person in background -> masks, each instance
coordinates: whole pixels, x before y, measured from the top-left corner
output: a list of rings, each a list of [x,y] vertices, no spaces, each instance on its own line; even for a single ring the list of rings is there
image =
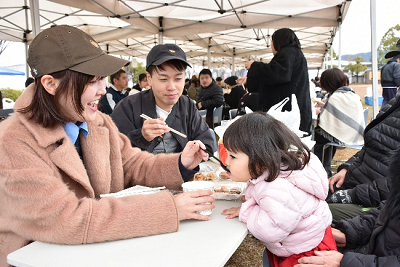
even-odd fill
[[[182,95],[185,82],[184,78],[186,69],[189,64],[186,60],[186,55],[179,46],[172,44],[161,44],[152,48],[147,56],[146,62],[147,62],[146,68],[148,75],[147,79],[151,85],[152,89],[128,97],[121,101],[114,111],[111,116],[121,133],[125,134],[130,139],[132,146],[136,147],[154,154],[181,152],[188,142],[194,140],[201,140],[206,146],[208,151],[213,151],[213,140],[209,128],[200,115],[194,102],[188,97]],[[188,136],[183,137],[173,132],[170,132],[168,126]],[[154,119],[146,120],[139,116],[144,114]]]
[[[0,92],[0,109],[3,109],[3,99],[1,89]]]
[[[188,95],[192,100],[196,101],[197,91],[199,87],[199,81],[196,75],[193,75],[190,82],[190,86],[188,90]]]
[[[205,202],[213,202],[212,191],[206,190],[173,195],[167,190],[149,195],[137,195],[120,198],[109,197],[101,199],[100,195],[116,192],[137,185],[153,187],[162,186],[178,191],[185,178],[194,174],[193,169],[203,160],[207,160],[208,156],[201,141],[189,142],[182,153],[154,155],[132,148],[128,138],[120,133],[110,117],[98,111],[98,101],[105,92],[105,77],[128,65],[128,61],[105,54],[94,39],[79,29],[65,25],[59,25],[44,30],[35,37],[29,47],[27,60],[35,80],[16,101],[14,114],[0,124],[0,240],[0,266],[7,266],[6,258],[8,254],[34,241],[71,245],[103,242],[179,231],[179,221],[188,219],[209,220],[209,217],[195,212],[211,209],[216,205],[199,205]]]
[[[27,88],[30,84],[34,82],[34,79],[32,77],[28,77],[26,81],[25,82],[25,88]]]
[[[318,118],[314,136],[316,143],[314,147],[314,152],[322,162],[329,178],[332,176],[331,167],[331,161],[336,151],[336,147],[328,147],[323,151],[324,145],[330,142],[334,142],[339,144],[354,145],[363,145],[364,141],[363,136],[363,132],[365,128],[365,121],[362,103],[360,97],[355,93],[353,89],[347,86],[347,76],[338,68],[326,69],[322,74],[320,82],[322,87],[328,94],[328,99],[321,101],[315,100]]]
[[[140,73],[138,77],[138,82],[133,86],[131,91],[130,91],[129,95],[132,95],[137,93],[143,90],[145,90],[145,88],[149,87],[148,80],[147,82],[147,77],[146,73]]]
[[[99,111],[109,115],[112,113],[115,107],[118,103],[120,101],[128,95],[127,89],[128,85],[128,79],[125,70],[121,69],[115,73],[110,76],[111,85],[105,90],[107,90],[106,94],[102,96],[99,102]]]
[[[223,79],[221,77],[217,77],[215,81],[217,82],[215,83],[223,89],[225,88],[225,85]]]
[[[382,97],[383,96],[382,106],[386,105],[390,100],[394,98],[400,85],[400,54],[397,52],[400,52],[400,39],[396,43],[397,50],[391,51],[385,55],[385,58],[390,58],[390,60],[382,67],[381,72]]]
[[[190,79],[188,78],[186,78],[185,81],[184,89],[183,90],[182,95],[186,95],[189,93],[187,92],[189,87],[190,87]]]
[[[223,92],[221,87],[216,84],[213,80],[211,72],[209,69],[203,69],[199,75],[200,83],[200,87],[196,96],[197,108],[200,110],[207,110],[206,121],[209,127],[213,129],[213,112],[214,108],[219,107],[223,105]]]
[[[319,266],[340,267],[362,267],[366,266],[373,267],[400,267],[400,235],[399,231],[400,217],[400,181],[399,177],[400,171],[400,151],[398,148],[395,153],[390,158],[390,165],[387,178],[393,181],[387,201],[381,204],[379,209],[375,208],[365,212],[360,215],[352,219],[342,220],[335,226],[338,229],[333,229],[333,234],[340,252],[334,251],[315,251],[314,255],[301,258],[295,267],[315,267]]]
[[[247,77],[238,78],[237,84],[245,83],[251,93],[257,90],[258,94],[259,103],[263,111],[267,111],[274,105],[278,103],[289,96],[290,100],[283,108],[283,111],[291,110],[291,95],[295,94],[298,102],[301,118],[299,129],[304,132],[311,133],[312,113],[307,62],[301,50],[300,42],[293,30],[285,27],[274,32],[272,36],[271,48],[274,56],[269,63],[258,62],[250,61],[244,64],[248,72]]]
[[[257,113],[252,113],[245,115],[232,123],[224,133],[223,142],[228,154],[226,164],[230,171],[230,179],[236,182],[247,182],[247,188],[245,192],[245,202],[239,207],[227,209],[222,212],[229,219],[239,216],[239,220],[247,224],[249,232],[263,243],[266,247],[264,262],[266,267],[268,262],[274,267],[290,267],[297,263],[298,258],[308,255],[314,255],[314,250],[337,250],[331,228],[332,217],[325,199],[328,193],[328,181],[323,166],[316,156],[310,152],[297,135],[281,122],[267,114]]]
[[[230,89],[230,93],[228,94],[224,94],[225,103],[228,104],[231,109],[237,109],[240,100],[246,93],[246,91],[241,84],[236,84],[236,80],[239,78],[236,76],[232,76],[225,79],[224,82],[229,89]]]

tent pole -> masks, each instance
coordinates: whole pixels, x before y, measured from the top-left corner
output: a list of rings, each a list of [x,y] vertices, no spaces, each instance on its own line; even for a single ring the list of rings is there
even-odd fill
[[[235,76],[235,46],[233,49],[232,59],[232,63],[231,76]]]
[[[372,84],[373,106],[373,117],[371,118],[375,118],[378,113],[379,108],[378,101],[378,74],[377,53],[376,28],[376,0],[370,0],[371,32],[371,42],[372,70]]]
[[[339,49],[338,54],[339,52],[338,63],[338,68],[341,69],[342,69],[341,62],[341,40],[342,42],[341,35],[341,31],[342,23],[340,23],[339,26]]]
[[[39,4],[38,0],[29,0],[30,6],[31,15],[32,29],[33,37],[40,33],[40,25],[39,8]]]
[[[213,38],[209,37],[208,50],[207,49],[208,64],[208,69],[211,69],[211,39]]]

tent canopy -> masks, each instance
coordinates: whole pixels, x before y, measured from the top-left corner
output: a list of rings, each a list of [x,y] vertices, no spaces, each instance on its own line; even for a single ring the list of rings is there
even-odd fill
[[[150,1],[136,0],[38,0],[41,30],[56,24],[66,24],[77,27],[94,37],[105,51],[112,54],[144,58],[154,45],[160,43],[176,43],[185,51],[191,64],[205,65],[210,55],[213,66],[229,66],[235,57],[235,64],[239,65],[251,59],[267,61],[273,57],[271,49],[271,36],[276,29],[287,27],[293,29],[299,38],[310,69],[322,66],[324,56],[332,44],[334,36],[352,1],[334,0],[271,0],[267,1],[253,0],[154,0]],[[0,2],[0,39],[29,43],[33,39],[31,17],[28,2],[35,2],[24,0],[15,0]]]
[[[18,71],[11,69],[3,67],[0,67],[0,75],[25,75],[25,73],[23,72]]]

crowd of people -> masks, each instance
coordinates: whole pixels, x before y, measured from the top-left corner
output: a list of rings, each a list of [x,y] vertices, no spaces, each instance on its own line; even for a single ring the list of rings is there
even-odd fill
[[[93,38],[77,28],[61,24],[45,30],[36,36],[30,45],[27,62],[31,69],[33,77],[24,92],[15,103],[14,114],[0,123],[0,244],[0,266],[7,266],[6,259],[7,254],[33,241],[67,244],[95,243],[178,231],[180,220],[207,220],[211,218],[197,212],[213,208],[215,200],[210,190],[174,194],[166,190],[159,193],[121,198],[100,198],[101,194],[113,193],[135,185],[164,186],[171,190],[181,190],[181,184],[192,179],[202,161],[206,161],[215,149],[211,132],[214,108],[223,106],[238,110],[240,117],[227,128],[222,141],[227,153],[226,165],[232,181],[248,183],[242,206],[224,210],[222,214],[231,219],[238,217],[264,245],[263,265],[275,267],[298,266],[400,266],[400,235],[398,230],[400,193],[399,168],[397,162],[400,158],[400,95],[397,91],[400,68],[400,48],[385,54],[390,59],[382,71],[385,102],[377,117],[366,126],[361,100],[351,87],[346,75],[338,68],[327,69],[312,80],[316,87],[315,94],[311,94],[306,60],[302,52],[300,42],[293,30],[285,28],[276,30],[272,36],[271,48],[274,56],[269,63],[250,61],[246,63],[247,77],[213,77],[212,70],[205,68],[190,78],[186,78],[186,69],[191,67],[183,50],[175,44],[160,44],[153,47],[146,57],[146,72],[139,75],[137,84],[129,89],[126,68],[128,61],[105,54]],[[313,137],[316,143],[312,150],[302,142],[301,137],[282,122],[265,112],[287,97],[289,101],[282,111],[292,111],[292,95],[296,96],[300,114],[299,130]],[[340,166],[336,174],[331,173],[331,151],[322,151],[329,141],[344,145],[362,145],[362,149]],[[201,117],[199,110],[206,110],[206,120]],[[313,126],[313,109],[318,120]],[[254,112],[245,115],[245,106]],[[107,76],[111,85],[105,87]]]

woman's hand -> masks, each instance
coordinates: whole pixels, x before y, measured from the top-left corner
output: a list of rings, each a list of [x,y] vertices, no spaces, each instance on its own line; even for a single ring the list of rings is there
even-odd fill
[[[169,128],[166,125],[163,118],[156,118],[158,119],[153,119],[145,120],[143,124],[141,132],[144,138],[149,142],[150,142],[155,138],[167,132],[169,132]]]
[[[227,209],[223,210],[222,215],[229,215],[225,218],[230,219],[240,216],[239,215],[240,211],[240,207],[234,207]]]
[[[301,258],[297,261],[300,263],[293,266],[296,267],[316,267],[320,266],[329,267],[340,267],[340,263],[343,257],[343,254],[337,251],[314,251],[315,256],[310,256]]]
[[[206,149],[205,145],[200,141],[198,140],[194,140],[196,141],[191,141],[187,143],[181,155],[181,162],[184,167],[191,170],[198,166],[199,164],[202,160],[207,161],[208,159],[208,153],[205,151]]]
[[[215,204],[201,204],[204,203],[213,203],[216,199],[212,196],[213,192],[209,190],[201,190],[199,191],[192,191],[179,194],[175,195],[174,197],[177,209],[178,217],[179,221],[190,219],[205,220],[210,220],[210,217],[208,216],[196,213],[196,211],[210,210],[215,208]]]
[[[246,84],[247,82],[247,77],[241,77],[237,79],[236,82],[238,84]]]
[[[345,247],[346,245],[346,237],[344,233],[337,229],[333,228],[332,229],[332,233],[336,242],[336,245],[339,247]]]
[[[250,61],[249,61],[245,63],[245,67],[248,71],[249,70],[254,61],[254,60]]]
[[[347,171],[346,169],[342,169],[336,174],[329,178],[329,186],[332,193],[335,191],[334,188],[335,182],[336,184],[336,188],[340,188],[343,185]]]

